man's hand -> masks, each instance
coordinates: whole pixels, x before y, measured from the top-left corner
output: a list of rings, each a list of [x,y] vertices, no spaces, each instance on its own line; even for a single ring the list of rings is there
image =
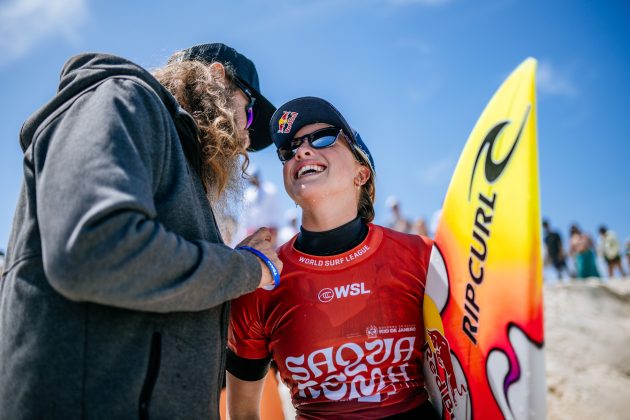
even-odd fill
[[[256,249],[264,254],[275,266],[280,274],[284,265],[273,248],[271,243],[272,235],[268,228],[263,227],[259,229],[251,235],[245,238],[238,246],[248,246]],[[262,269],[262,276],[258,287],[270,286],[274,286],[274,281],[270,271],[266,264],[261,260],[259,259]]]

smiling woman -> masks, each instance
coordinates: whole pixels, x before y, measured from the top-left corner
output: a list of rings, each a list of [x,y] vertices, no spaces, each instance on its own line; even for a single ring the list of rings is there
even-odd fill
[[[259,404],[265,375],[272,358],[282,380],[290,389],[298,418],[342,417],[347,418],[437,418],[428,398],[421,366],[424,341],[422,307],[431,242],[428,238],[396,232],[374,224],[375,166],[371,153],[359,135],[333,105],[319,98],[307,97],[293,100],[280,107],[271,119],[270,129],[283,169],[284,185],[288,194],[303,210],[301,232],[280,248],[279,253],[284,265],[281,282],[274,290],[250,293],[234,301],[232,308],[227,368],[228,409],[232,419],[259,417]]]

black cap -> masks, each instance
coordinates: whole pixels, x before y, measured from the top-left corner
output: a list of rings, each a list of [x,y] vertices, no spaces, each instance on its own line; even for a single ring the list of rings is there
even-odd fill
[[[183,51],[183,55],[181,59],[184,61],[195,60],[202,61],[207,63],[218,62],[231,65],[234,70],[239,81],[246,85],[251,91],[256,100],[254,112],[254,121],[250,129],[250,138],[251,142],[249,150],[254,151],[260,150],[270,145],[273,142],[267,130],[267,124],[276,108],[260,93],[260,89],[258,75],[254,63],[246,57],[227,45],[220,43],[212,43],[193,46]]]
[[[352,128],[338,110],[331,104],[323,99],[315,97],[301,97],[290,101],[284,104],[277,109],[271,118],[269,127],[270,133],[276,148],[283,146],[292,140],[297,132],[303,127],[310,124],[319,123],[325,123],[341,129],[349,138],[355,151],[369,164],[373,176],[375,176],[375,165],[371,153],[357,131]]]

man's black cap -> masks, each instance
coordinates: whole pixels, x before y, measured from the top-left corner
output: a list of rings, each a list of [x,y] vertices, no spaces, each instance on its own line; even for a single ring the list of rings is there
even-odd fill
[[[272,140],[268,132],[268,123],[276,108],[260,93],[260,89],[258,75],[254,63],[246,57],[238,52],[233,48],[221,43],[213,43],[193,46],[183,51],[182,61],[195,60],[205,62],[209,64],[213,62],[219,62],[223,64],[229,64],[235,71],[237,78],[250,89],[256,100],[254,111],[254,121],[250,129],[250,151],[258,151],[270,145]]]

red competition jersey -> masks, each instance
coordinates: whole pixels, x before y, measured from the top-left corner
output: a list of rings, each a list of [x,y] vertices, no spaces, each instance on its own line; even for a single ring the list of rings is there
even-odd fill
[[[422,372],[422,348],[424,337],[422,306],[432,241],[427,238],[401,233],[371,224],[365,240],[350,251],[333,256],[320,257],[301,253],[294,248],[295,237],[279,249],[279,255],[284,264],[280,286],[271,291],[259,289],[234,301],[232,306],[229,340],[229,348],[241,358],[261,359],[271,356],[277,365],[282,379],[290,388],[294,405],[301,419],[329,418],[333,415],[348,418],[380,418],[414,409],[428,399]]]

